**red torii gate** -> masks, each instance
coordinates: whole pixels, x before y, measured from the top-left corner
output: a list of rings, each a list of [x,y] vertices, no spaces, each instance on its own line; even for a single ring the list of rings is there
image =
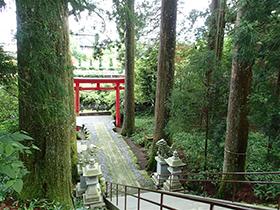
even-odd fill
[[[114,90],[116,91],[116,107],[115,105],[116,113],[116,127],[120,127],[121,126],[120,115],[120,90],[124,90],[124,86],[120,86],[125,83],[125,78],[89,78],[75,77],[74,80],[74,84],[75,84],[74,88],[75,92],[75,110],[77,115],[79,115],[80,107],[80,96],[79,91],[88,90],[101,90],[105,91]],[[96,86],[94,87],[88,87],[80,86],[80,84],[96,84]],[[102,87],[101,84],[114,84],[114,86],[106,87]]]

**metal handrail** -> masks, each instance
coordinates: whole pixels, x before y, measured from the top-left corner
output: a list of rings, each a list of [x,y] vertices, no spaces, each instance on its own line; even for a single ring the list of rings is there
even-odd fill
[[[268,181],[260,180],[256,181],[244,180],[223,180],[220,182],[233,183],[243,183],[260,184],[280,184],[280,181]],[[180,181],[193,182],[212,182],[216,180],[211,180],[209,179],[205,180],[201,179],[190,179],[178,178],[176,179]],[[161,178],[159,177],[156,179],[161,180],[167,180],[167,179]],[[170,179],[170,178],[168,178],[169,181]],[[172,180],[172,176],[171,179]]]
[[[202,175],[200,176],[205,175],[280,175],[280,171],[273,171],[269,172],[203,172],[197,173],[187,172],[183,172],[178,175],[191,175],[189,176],[198,175]],[[171,174],[166,173],[165,174],[161,174],[161,176],[168,176]]]
[[[108,186],[110,185],[111,188],[109,197],[112,202],[112,195],[113,189],[112,189],[115,184],[116,188],[116,197],[116,205],[118,205],[118,200],[119,192],[123,192],[125,194],[124,197],[124,210],[128,209],[127,208],[127,195],[137,198],[137,210],[140,210],[140,200],[142,200],[151,203],[160,207],[160,209],[164,209],[163,208],[175,210],[174,208],[163,204],[164,196],[165,195],[171,196],[182,199],[194,201],[202,203],[207,204],[209,205],[209,209],[211,210],[216,206],[223,207],[231,209],[240,210],[247,210],[251,209],[262,210],[267,210],[272,208],[270,208],[253,206],[246,205],[239,203],[224,200],[220,200],[211,198],[207,198],[193,195],[177,193],[173,192],[164,191],[160,190],[156,190],[145,188],[128,185],[116,183],[108,182],[106,182],[106,196],[108,196]],[[141,191],[144,192],[151,192],[155,193],[160,194],[160,202],[158,203],[149,199],[141,197]],[[128,188],[135,189],[137,190],[137,195],[133,194],[127,192]],[[120,186],[124,187],[124,191],[120,190],[119,187]]]
[[[235,201],[237,190],[237,184],[250,184],[255,185],[253,184],[264,185],[270,184],[275,185],[280,185],[280,179],[275,181],[259,180],[251,180],[243,179],[245,180],[229,179],[221,180],[221,175],[243,175],[248,176],[247,179],[251,175],[258,175],[256,176],[269,175],[278,176],[280,175],[280,171],[273,171],[271,172],[229,172],[225,173],[221,172],[211,173],[206,172],[198,173],[183,173],[176,174],[176,180],[186,184],[189,183],[194,183],[199,182],[204,184],[209,183],[221,182],[228,183],[232,183],[233,185],[233,191],[231,201]],[[156,174],[156,178],[158,181],[163,180],[170,182],[169,191],[171,191],[171,184],[172,184],[173,177],[170,173],[168,174]],[[278,209],[280,209],[280,199],[279,197],[278,204]],[[208,177],[211,175],[218,175],[218,178],[217,176],[213,176],[209,179]],[[183,190],[172,190],[173,191],[181,192]],[[195,176],[202,177],[200,178],[196,178],[195,180]],[[185,186],[184,188],[184,193],[185,191]]]

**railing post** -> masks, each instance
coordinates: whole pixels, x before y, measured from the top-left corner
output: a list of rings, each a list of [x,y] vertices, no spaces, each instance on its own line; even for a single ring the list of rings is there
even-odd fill
[[[235,200],[236,190],[236,182],[231,183],[233,184],[233,189],[232,202],[236,201]],[[235,180],[234,179],[234,181],[235,181]]]
[[[78,82],[76,82],[75,85],[75,107],[76,115],[79,115],[80,107],[80,98],[79,89],[80,87]]]
[[[158,189],[160,189],[160,182],[161,182],[159,174],[157,174],[158,182],[157,190]]]
[[[171,186],[172,182],[171,178],[172,180],[172,175],[169,176],[170,178],[169,182],[170,180],[169,187],[169,191],[171,191]]]
[[[118,207],[118,184],[116,184],[116,204]]]
[[[115,86],[116,94],[116,103],[115,107],[116,115],[116,127],[121,127],[121,122],[120,117],[121,119],[120,112],[120,87],[119,89],[120,83],[116,83],[116,88]]]
[[[110,184],[110,201],[112,201],[112,181]]]
[[[212,202],[210,205],[210,209],[208,210],[213,210],[214,208],[214,204]]]
[[[140,188],[138,188],[138,198],[137,196],[138,199],[137,210],[140,210]]]
[[[163,206],[163,193],[161,191],[161,193],[160,197],[161,195],[160,200],[160,210],[164,209],[163,208],[162,204]]]
[[[108,182],[106,180],[105,185],[105,197],[108,197]]]
[[[127,208],[127,186],[125,186],[125,191],[124,189],[125,194],[124,205],[124,210],[128,209]]]
[[[206,197],[206,193],[205,193],[207,186],[207,180],[208,178],[205,172],[203,175],[204,182],[203,180],[203,187],[204,197]]]

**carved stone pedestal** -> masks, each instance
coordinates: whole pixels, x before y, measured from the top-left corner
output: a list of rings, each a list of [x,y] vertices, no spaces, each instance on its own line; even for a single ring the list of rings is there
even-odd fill
[[[158,188],[162,187],[164,182],[168,177],[168,175],[171,173],[167,170],[168,166],[168,165],[164,159],[160,157],[156,156],[155,159],[157,162],[157,171],[152,175],[152,179],[156,186]]]

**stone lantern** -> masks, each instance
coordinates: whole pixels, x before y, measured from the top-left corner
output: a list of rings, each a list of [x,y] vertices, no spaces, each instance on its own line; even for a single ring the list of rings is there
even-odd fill
[[[101,172],[101,168],[99,164],[95,162],[93,158],[89,159],[89,164],[84,167],[83,168],[83,176],[85,177],[86,189],[85,193],[83,195],[83,199],[84,205],[90,206],[90,208],[101,208],[105,206],[102,195],[101,190],[101,189],[98,178],[102,173]]]
[[[178,155],[178,152],[175,150],[172,157],[165,159],[165,160],[168,165],[168,167],[167,168],[170,173],[170,175],[163,185],[163,189],[167,191],[179,191],[183,190],[182,186],[179,179],[179,176],[182,172],[182,167],[186,165],[186,164],[182,162]]]

